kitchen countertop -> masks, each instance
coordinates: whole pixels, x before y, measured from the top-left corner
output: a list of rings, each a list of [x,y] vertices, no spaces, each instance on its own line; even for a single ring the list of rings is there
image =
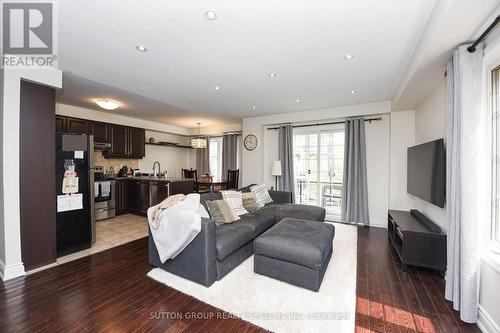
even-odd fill
[[[171,183],[174,182],[192,182],[195,180],[191,179],[186,179],[175,177],[165,177],[167,178],[160,177],[162,178],[148,177],[142,176],[140,177],[116,177],[113,179],[120,180],[129,180],[146,181],[167,182]]]

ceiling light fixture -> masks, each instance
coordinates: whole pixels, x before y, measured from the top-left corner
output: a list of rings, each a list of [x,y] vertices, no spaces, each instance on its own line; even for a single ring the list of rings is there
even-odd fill
[[[352,90],[351,89],[350,94],[356,94],[359,92],[356,90]]]
[[[255,110],[256,110],[256,106],[252,106],[252,109]]]
[[[221,88],[219,86],[215,86],[215,90],[220,90]]]
[[[296,99],[296,103],[300,103],[300,99]]]
[[[217,13],[213,10],[209,10],[207,11],[206,11],[205,15],[206,19],[211,20],[216,20],[217,18]]]
[[[276,74],[274,73],[269,73],[268,76],[270,78],[275,78],[276,76]]]
[[[147,48],[146,47],[142,45],[138,45],[137,47],[136,45],[136,49],[141,52],[147,52]]]
[[[344,58],[347,60],[350,60],[354,58],[354,55],[352,54],[346,54]]]
[[[196,138],[192,138],[191,141],[191,147],[195,149],[202,149],[207,147],[207,141],[206,139],[201,137],[201,123],[197,123],[198,127],[198,135]]]
[[[117,109],[120,105],[119,103],[113,100],[109,99],[98,99],[94,102],[100,107],[107,110],[113,110]]]

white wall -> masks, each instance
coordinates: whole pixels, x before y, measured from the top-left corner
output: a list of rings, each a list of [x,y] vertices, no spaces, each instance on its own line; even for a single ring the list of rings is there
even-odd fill
[[[0,215],[0,222],[3,226],[3,236],[0,240],[0,245],[3,249],[0,253],[4,256],[0,258],[0,276],[5,280],[20,276],[25,274],[21,256],[20,221],[20,205],[19,172],[20,168],[19,161],[20,105],[20,83],[22,79],[57,88],[62,88],[62,71],[50,69],[23,70],[5,69],[3,73],[2,128],[2,143],[1,147],[2,163],[2,201]]]
[[[242,168],[243,180],[242,185],[265,182],[269,186],[274,186],[274,179],[271,175],[271,162],[278,159],[278,147],[277,132],[265,130],[271,125],[291,122],[296,123],[312,123],[331,120],[338,120],[346,117],[359,116],[381,115],[383,119],[366,125],[368,178],[368,183],[370,218],[372,224],[385,226],[386,222],[387,210],[389,206],[389,152],[390,130],[390,101],[364,104],[290,113],[248,118],[243,119],[243,137],[249,134],[255,134],[259,140],[259,146],[253,151],[248,151],[244,148],[242,153],[243,163]]]
[[[414,200],[412,196],[407,193],[407,148],[414,145],[415,141],[415,110],[407,110],[409,111],[391,112],[391,119],[390,156],[390,200],[389,205],[391,209],[398,210],[409,210],[414,208]]]
[[[196,168],[196,157],[193,149],[185,148],[167,147],[151,145],[146,145],[145,156],[144,158],[139,160],[139,168],[142,170],[152,170],[153,163],[156,161],[160,162],[161,170],[166,170],[168,177],[181,177],[181,168]],[[184,145],[188,145],[190,141],[189,138],[171,134],[146,130],[146,138],[153,137],[156,142],[161,141],[174,142]]]
[[[302,123],[340,119],[360,115],[370,115],[390,113],[390,101],[379,102],[339,107],[289,113],[277,114],[266,116],[246,118],[243,119],[243,137],[249,134],[255,134],[259,140],[259,145],[255,150],[251,151],[243,150],[242,158],[243,166],[243,184],[258,183],[265,180],[270,169],[264,165],[264,158],[266,151],[262,148],[268,146],[265,141],[265,127],[270,125],[277,124],[294,122],[295,123]]]
[[[441,138],[446,139],[446,115],[447,111],[446,107],[447,103],[446,80],[444,79],[436,86],[428,97],[419,105],[415,111],[415,144],[419,144]],[[447,230],[447,221],[446,208],[441,208],[431,204],[414,196],[414,208],[417,209],[436,223],[445,230]]]

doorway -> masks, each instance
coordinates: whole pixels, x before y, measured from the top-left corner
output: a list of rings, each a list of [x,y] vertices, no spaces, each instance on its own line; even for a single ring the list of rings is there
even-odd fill
[[[295,183],[296,203],[319,206],[325,208],[328,220],[340,221],[341,209],[344,156],[344,128],[342,124],[319,128],[300,128],[295,130],[293,135],[294,139],[293,146],[294,153]]]

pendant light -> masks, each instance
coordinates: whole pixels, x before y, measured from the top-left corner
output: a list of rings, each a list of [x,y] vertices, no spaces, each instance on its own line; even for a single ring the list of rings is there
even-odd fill
[[[201,137],[201,123],[197,123],[198,127],[198,135],[196,138],[192,138],[191,141],[191,147],[197,149],[202,149],[207,147],[207,141],[206,139]]]

